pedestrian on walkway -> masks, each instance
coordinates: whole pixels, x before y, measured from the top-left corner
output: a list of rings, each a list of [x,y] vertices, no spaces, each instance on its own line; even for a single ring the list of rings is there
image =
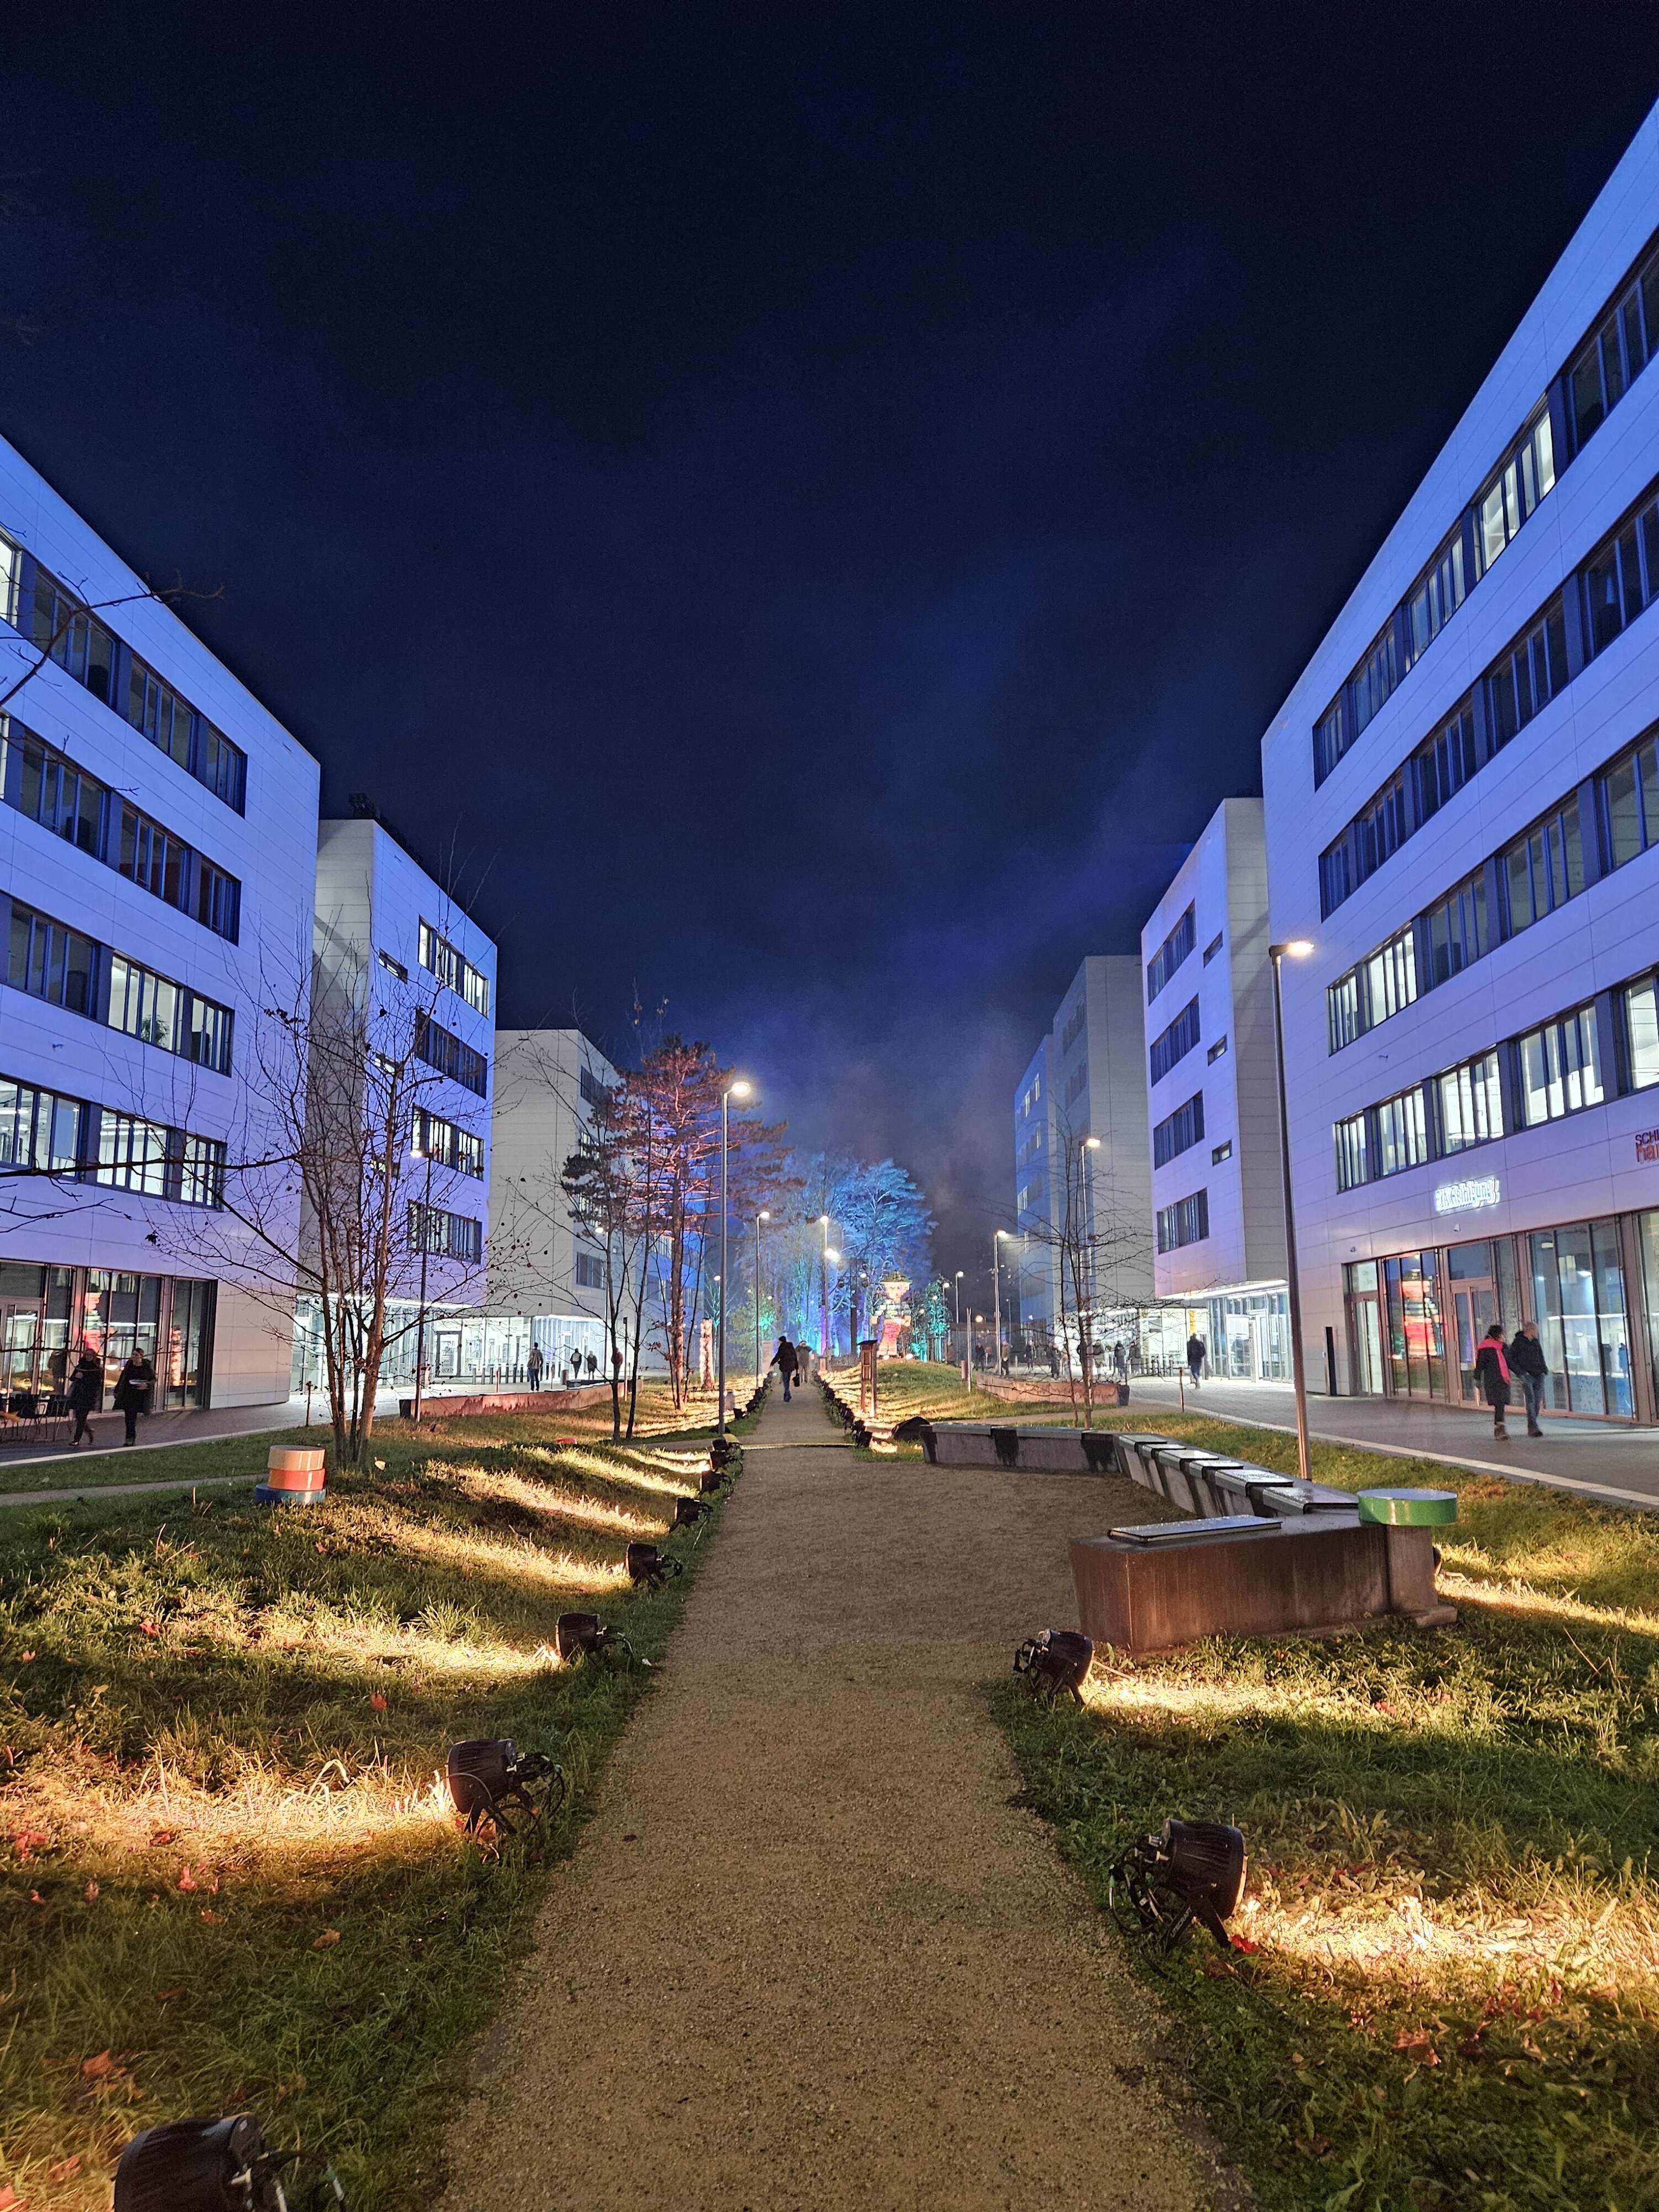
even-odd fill
[[[1192,1383],[1194,1389],[1200,1386],[1201,1369],[1208,1351],[1205,1341],[1195,1331],[1189,1338],[1187,1347],[1187,1358]]]
[[[538,1391],[544,1370],[544,1359],[538,1343],[532,1341],[526,1364],[526,1372],[530,1390],[533,1393]]]
[[[1127,1347],[1121,1337],[1114,1345],[1113,1358],[1113,1365],[1115,1378],[1119,1384],[1126,1383],[1129,1378],[1129,1364]]]
[[[88,1417],[97,1407],[101,1395],[103,1376],[102,1362],[88,1346],[83,1346],[68,1387],[67,1403],[76,1419],[71,1444],[77,1447],[83,1436],[89,1443],[96,1443]]]
[[[1505,1354],[1501,1322],[1494,1319],[1477,1352],[1474,1364],[1474,1374],[1482,1385],[1484,1396],[1493,1412],[1495,1440],[1506,1440],[1505,1412],[1511,1395],[1510,1370]]]
[[[1507,1358],[1511,1374],[1520,1382],[1526,1412],[1528,1436],[1537,1437],[1543,1434],[1538,1420],[1544,1386],[1549,1372],[1535,1321],[1525,1322],[1508,1348]]]
[[[792,1387],[799,1370],[798,1354],[793,1343],[786,1336],[780,1338],[772,1364],[778,1367],[782,1381],[784,1403],[791,1402]]]
[[[142,1349],[135,1349],[122,1368],[113,1395],[113,1405],[125,1415],[125,1443],[130,1447],[137,1443],[137,1419],[150,1410],[151,1393],[155,1378],[153,1366]]]

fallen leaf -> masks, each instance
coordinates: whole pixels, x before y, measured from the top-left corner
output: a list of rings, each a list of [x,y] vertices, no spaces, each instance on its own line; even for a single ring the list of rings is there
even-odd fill
[[[31,1889],[29,1893],[30,1900],[33,1904],[50,1909],[48,1902],[37,1889]]]
[[[1457,2055],[1467,2058],[1474,2058],[1484,2055],[1486,2048],[1481,2033],[1477,2030],[1459,2041],[1456,2046]]]
[[[97,1901],[100,1895],[100,1888],[96,1881],[89,1880],[85,1886],[83,1895],[85,1901],[90,1904]]]
[[[1291,2055],[1291,2063],[1294,2067],[1300,2068],[1305,2067],[1308,2062],[1304,2055],[1297,2051],[1292,2051]]]
[[[82,2075],[89,2079],[97,2079],[107,2075],[114,2069],[115,2063],[109,2050],[106,2050],[82,2063],[81,2070]]]
[[[312,1943],[313,1950],[325,1950],[337,1945],[340,1940],[339,1930],[326,1928]]]
[[[27,1863],[32,1850],[47,1846],[50,1838],[45,1832],[19,1831],[11,1832],[9,1839],[15,1847],[20,1863]]]
[[[1394,2048],[1399,2051],[1417,2050],[1428,2046],[1431,2039],[1427,2029],[1409,2030],[1402,2028],[1395,2039]]]
[[[182,1868],[177,1884],[178,1889],[182,1892],[194,1892],[198,1886],[188,1864],[185,1864]]]
[[[26,2212],[28,2199],[19,2197],[10,2185],[0,2185],[0,2212]]]
[[[161,1632],[160,1628],[153,1621],[146,1620],[140,1623],[140,1632],[148,1638],[158,1638]]]
[[[20,1653],[20,1659],[21,1662],[26,1663],[32,1662],[36,1657],[35,1650],[30,1650]]]
[[[204,1923],[212,1925],[222,1924],[224,1917],[222,1914],[208,1908],[202,1908],[198,1916]]]
[[[152,1848],[164,1847],[176,1840],[177,1831],[173,1829],[162,1829],[153,1832],[149,1839]]]
[[[186,1994],[186,1985],[179,1985],[161,1990],[156,1993],[159,2001],[165,2002],[176,1999]]]
[[[372,1694],[370,1700],[372,1709],[377,1711],[383,1712],[387,1710],[387,1700],[382,1692],[376,1691]]]
[[[1306,2139],[1299,2138],[1294,2139],[1297,2149],[1304,2154],[1312,2157],[1322,2157],[1330,2148],[1329,2139],[1318,2135]]]
[[[1232,1948],[1240,1954],[1249,1954],[1257,1953],[1261,1948],[1257,1942],[1247,1937],[1237,1936],[1232,1939]]]

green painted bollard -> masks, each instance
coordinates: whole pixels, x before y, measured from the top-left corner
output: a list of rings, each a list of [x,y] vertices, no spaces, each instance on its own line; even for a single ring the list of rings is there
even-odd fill
[[[1362,1522],[1395,1527],[1430,1527],[1455,1522],[1457,1519],[1457,1495],[1451,1492],[1419,1488],[1372,1489],[1358,1492],[1359,1517]]]

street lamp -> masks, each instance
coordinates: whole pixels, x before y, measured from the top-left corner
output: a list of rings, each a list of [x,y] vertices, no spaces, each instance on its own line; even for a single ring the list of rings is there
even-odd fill
[[[822,1236],[821,1257],[821,1336],[820,1354],[827,1369],[829,1363],[828,1267],[830,1257],[828,1237],[830,1218],[827,1212],[819,1216]]]
[[[771,1218],[768,1210],[760,1210],[755,1218],[755,1267],[754,1286],[755,1311],[756,1378],[757,1387],[763,1370],[761,1363],[762,1339],[761,1310],[761,1257],[760,1224]]]
[[[1076,1289],[1079,1304],[1078,1316],[1079,1364],[1085,1385],[1086,1407],[1093,1402],[1087,1395],[1091,1389],[1092,1304],[1094,1291],[1092,1264],[1088,1267],[1090,1309],[1086,1327],[1082,1304],[1084,1268],[1083,1262],[1085,1222],[1092,1218],[1092,1192],[1088,1176],[1086,1155],[1102,1148],[1102,1140],[1091,1134],[1080,1140],[1079,1204],[1085,1218],[1079,1223],[1077,1253],[1078,1256]]]
[[[726,1434],[726,1355],[728,1206],[727,1200],[728,1104],[733,1096],[742,1101],[750,1097],[752,1086],[746,1079],[737,1079],[721,1091],[721,1136],[720,1175],[721,1204],[720,1237],[721,1269],[718,1336],[718,1413],[717,1435],[723,1439]]]
[[[1012,1232],[1000,1229],[994,1232],[993,1243],[994,1336],[994,1368],[1000,1374],[1002,1345],[1000,1292],[1000,1247],[1001,1240],[1012,1239]]]
[[[959,1334],[961,1328],[960,1297],[961,1286],[963,1278],[963,1271],[957,1270],[953,1287],[955,1303],[954,1317],[956,1333]],[[964,1387],[971,1387],[966,1369],[964,1369]]]
[[[1268,946],[1272,965],[1287,1271],[1287,1285],[1299,1474],[1304,1483],[1311,1480],[1297,1261],[1293,1211],[1282,1009],[1281,968],[1284,957],[1304,959],[1316,949],[1310,940],[1297,939]]]

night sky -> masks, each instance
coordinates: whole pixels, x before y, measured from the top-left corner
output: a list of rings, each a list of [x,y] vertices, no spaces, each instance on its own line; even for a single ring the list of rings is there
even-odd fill
[[[322,762],[325,812],[364,789],[429,864],[450,865],[501,951],[501,1019],[512,1025],[571,1020],[626,1057],[635,998],[741,1063],[797,1137],[901,1159],[935,1202],[944,1267],[978,1265],[1012,1202],[1011,1091],[1083,954],[1128,951],[1177,858],[1222,796],[1259,789],[1259,735],[1659,90],[1659,9],[1632,5],[1387,7],[744,6],[96,5],[9,10],[0,37],[0,429],[151,580],[215,590],[187,618]]]

